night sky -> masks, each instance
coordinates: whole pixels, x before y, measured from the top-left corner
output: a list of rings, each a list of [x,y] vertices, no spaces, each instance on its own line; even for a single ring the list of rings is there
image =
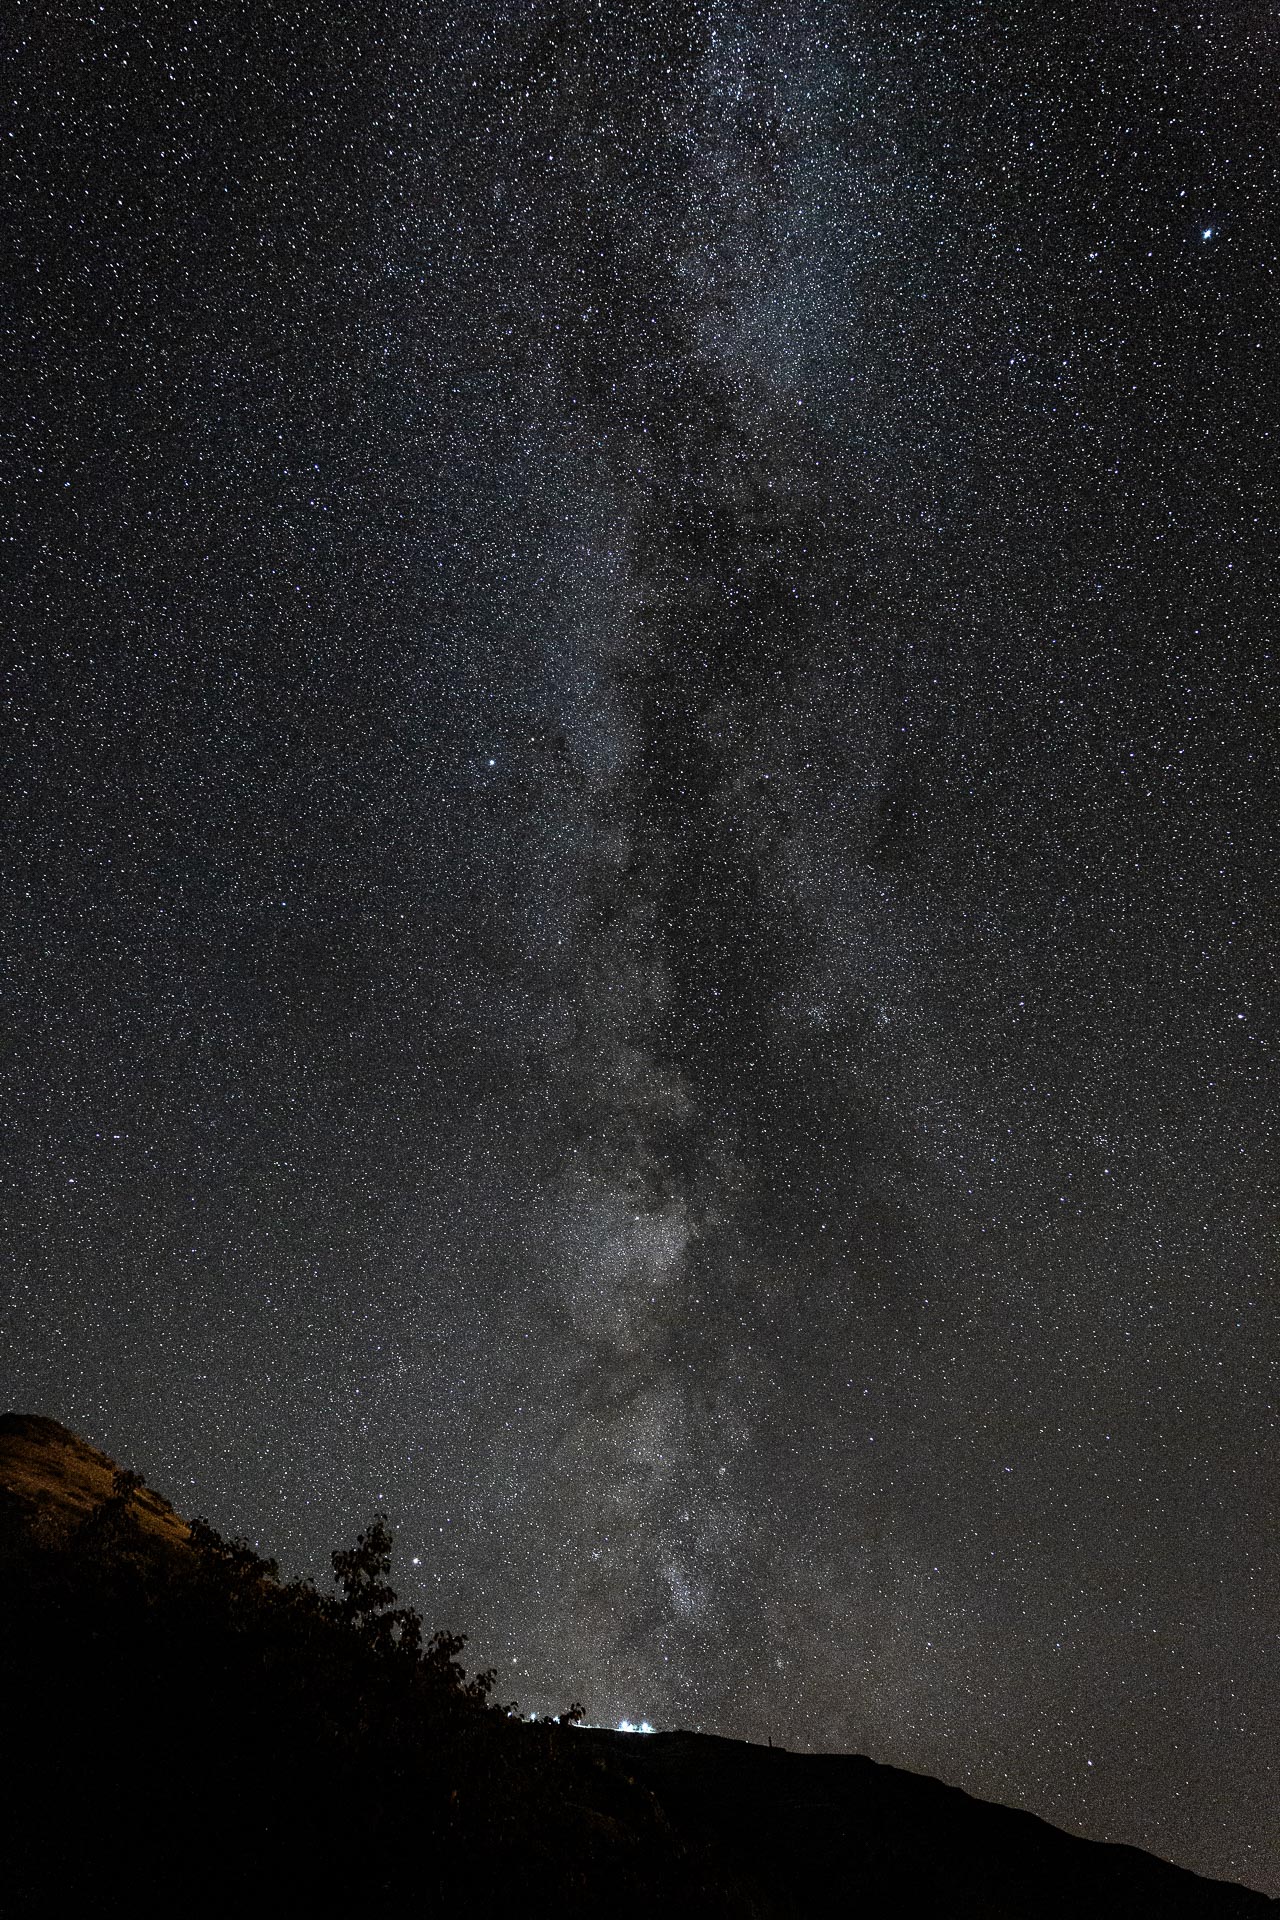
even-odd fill
[[[381,1507],[396,1528],[400,1593],[499,1667],[501,1698],[873,1756],[1280,1893],[1275,1008],[1277,509],[1280,21],[1266,0],[1116,5],[478,0],[462,5],[54,4],[29,9],[7,60],[0,204],[11,239],[6,350],[11,635],[5,650],[0,1400],[64,1420],[193,1510],[312,1574]]]

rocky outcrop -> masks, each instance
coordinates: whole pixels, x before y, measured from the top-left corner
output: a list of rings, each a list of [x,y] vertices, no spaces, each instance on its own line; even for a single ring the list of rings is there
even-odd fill
[[[112,1496],[117,1463],[57,1421],[37,1415],[10,1412],[0,1415],[0,1490],[11,1513],[17,1512],[40,1536],[52,1539],[64,1537]],[[143,1485],[132,1493],[131,1512],[145,1534],[185,1547],[189,1532],[187,1524],[162,1495]]]

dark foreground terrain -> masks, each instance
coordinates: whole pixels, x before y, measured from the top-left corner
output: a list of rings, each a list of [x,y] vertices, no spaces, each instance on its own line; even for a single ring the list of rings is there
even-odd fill
[[[1088,1916],[1268,1916],[1278,1905],[1244,1889],[1201,1879],[1135,1850],[1091,1843],[933,1781],[850,1756],[802,1756],[679,1731],[641,1737],[519,1720],[493,1699],[491,1676],[465,1676],[457,1638],[427,1637],[386,1583],[390,1541],[377,1525],[335,1560],[335,1597],[278,1578],[270,1562],[193,1521],[54,1421],[11,1414],[0,1417],[0,1914],[57,1914],[636,1912],[760,1915]]]

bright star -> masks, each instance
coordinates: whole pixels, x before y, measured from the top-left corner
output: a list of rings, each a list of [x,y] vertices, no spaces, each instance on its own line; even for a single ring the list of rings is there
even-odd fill
[[[1201,240],[1207,242],[1213,237],[1214,229],[1211,227],[1207,227],[1201,231]]]

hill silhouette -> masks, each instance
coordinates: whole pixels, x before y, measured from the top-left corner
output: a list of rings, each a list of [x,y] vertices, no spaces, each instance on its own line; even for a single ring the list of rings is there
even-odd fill
[[[857,1756],[798,1755],[682,1731],[641,1737],[519,1718],[494,1698],[492,1674],[466,1675],[460,1636],[429,1634],[389,1586],[390,1536],[377,1520],[334,1558],[336,1594],[281,1579],[272,1563],[198,1519],[187,1522],[158,1494],[54,1420],[11,1413],[0,1418],[0,1685],[7,1712],[0,1772],[0,1908],[7,1914],[269,1911],[374,1914],[524,1911],[786,1915],[1110,1916],[1266,1916],[1278,1906],[1252,1891],[1200,1878],[1133,1849],[1085,1842],[1030,1816]]]

